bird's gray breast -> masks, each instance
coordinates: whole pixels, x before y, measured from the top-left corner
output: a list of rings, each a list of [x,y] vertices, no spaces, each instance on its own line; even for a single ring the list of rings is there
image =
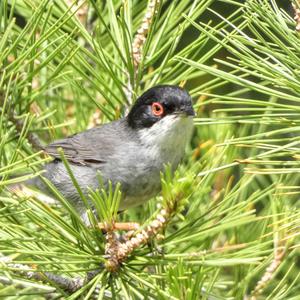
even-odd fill
[[[138,142],[123,143],[112,157],[111,163],[104,165],[101,169],[102,176],[109,179],[113,179],[113,183],[120,182],[123,195],[123,198],[120,204],[120,210],[130,207],[135,206],[144,202],[155,195],[160,191],[160,172],[162,169],[162,165],[158,164],[156,160],[151,156],[149,154],[146,148]]]

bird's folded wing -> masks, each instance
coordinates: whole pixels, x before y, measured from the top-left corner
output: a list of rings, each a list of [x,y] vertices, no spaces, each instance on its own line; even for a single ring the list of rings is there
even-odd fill
[[[56,141],[44,148],[45,152],[57,159],[62,159],[57,149],[62,148],[65,156],[68,161],[73,163],[82,165],[95,164],[102,164],[110,160],[119,147],[120,143],[125,144],[131,139],[126,130],[126,123],[123,119],[111,122],[98,127],[93,128],[63,139]]]
[[[85,135],[79,134],[60,140],[54,142],[44,148],[45,152],[51,156],[57,159],[62,159],[58,149],[62,148],[64,155],[68,161],[77,164],[84,165],[92,163],[105,163],[107,156],[107,147],[101,151],[101,143],[99,146],[99,141],[95,143],[95,140],[91,140],[87,139]]]

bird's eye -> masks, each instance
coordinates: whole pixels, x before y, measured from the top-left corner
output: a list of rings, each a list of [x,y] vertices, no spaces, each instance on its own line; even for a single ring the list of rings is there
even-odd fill
[[[152,112],[154,116],[162,116],[164,112],[164,108],[163,108],[162,104],[161,104],[158,102],[153,102],[152,105]]]

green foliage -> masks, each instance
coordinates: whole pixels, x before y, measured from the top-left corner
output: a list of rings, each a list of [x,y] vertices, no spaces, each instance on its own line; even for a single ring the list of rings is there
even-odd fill
[[[259,293],[252,296],[263,299],[297,299],[299,292],[299,206],[297,202],[299,191],[299,101],[300,97],[299,48],[300,35],[296,32],[294,20],[272,0],[222,1],[160,1],[143,48],[141,61],[136,73],[132,55],[132,41],[146,11],[147,1],[87,1],[85,20],[79,19],[77,1],[70,7],[62,0],[2,0],[0,4],[0,239],[0,254],[11,259],[12,265],[0,260],[0,296],[14,299],[44,299],[48,297],[70,299],[90,299],[97,289],[97,298],[130,299],[243,299],[253,291],[269,266],[275,261],[278,265]],[[173,177],[169,172],[162,175],[162,194],[146,204],[116,215],[120,194],[119,189],[92,191],[87,199],[81,194],[91,225],[86,225],[72,206],[49,182],[45,182],[56,196],[58,204],[50,205],[43,202],[39,194],[32,196],[12,195],[7,189],[8,185],[41,175],[41,166],[49,160],[34,150],[30,142],[30,135],[35,133],[44,144],[53,140],[94,126],[93,115],[98,110],[97,123],[104,123],[124,116],[131,102],[127,97],[127,88],[132,86],[133,100],[144,90],[158,83],[178,84],[186,81],[198,113],[195,119],[195,132],[185,160]],[[136,249],[116,273],[111,274],[102,266],[105,262],[105,236],[97,227],[90,205],[94,204],[97,218],[107,223],[118,218],[122,221],[139,222],[146,226],[159,209],[173,204],[179,195],[180,201],[173,218],[165,229],[162,239],[155,238],[150,245]],[[70,278],[84,277],[95,270],[99,270],[96,276],[72,294],[52,283],[25,277],[24,272],[42,273],[48,272]],[[224,7],[233,9],[231,15],[223,15]],[[74,176],[73,183],[81,193]]]

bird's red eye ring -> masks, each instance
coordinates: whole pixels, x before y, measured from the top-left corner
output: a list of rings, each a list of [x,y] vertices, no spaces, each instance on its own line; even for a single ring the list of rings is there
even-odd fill
[[[161,103],[157,102],[153,102],[152,105],[152,112],[154,116],[162,116],[164,112],[164,109]]]

